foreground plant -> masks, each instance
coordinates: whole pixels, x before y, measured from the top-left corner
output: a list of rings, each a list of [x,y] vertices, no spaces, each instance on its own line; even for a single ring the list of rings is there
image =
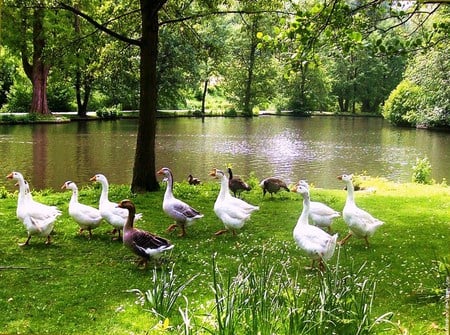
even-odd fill
[[[372,277],[366,277],[363,266],[354,272],[344,273],[338,262],[334,267],[330,267],[323,273],[319,272],[303,280],[298,274],[290,275],[282,264],[270,264],[263,255],[260,260],[252,264],[247,263],[240,266],[237,273],[234,277],[228,276],[225,280],[216,265],[215,255],[212,260],[213,274],[213,290],[215,297],[216,329],[209,332],[216,334],[310,334],[318,335],[333,334],[345,334],[366,335],[378,333],[378,325],[383,323],[392,328],[389,319],[393,316],[390,312],[378,317],[373,317],[372,310],[376,286],[376,280]]]
[[[179,298],[183,296],[183,291],[196,277],[196,275],[186,280],[180,280],[174,272],[175,263],[169,271],[153,269],[152,282],[153,284],[151,288],[144,292],[138,289],[132,289],[127,292],[137,293],[137,302],[143,306],[148,306],[149,309],[153,314],[162,319],[170,317],[174,309]]]

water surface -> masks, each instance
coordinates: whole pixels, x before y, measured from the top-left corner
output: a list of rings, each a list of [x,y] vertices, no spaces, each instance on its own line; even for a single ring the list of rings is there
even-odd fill
[[[322,116],[307,118],[265,116],[251,119],[235,118],[207,118],[204,123],[194,118],[159,119],[157,127],[157,167],[168,166],[173,170],[176,181],[185,180],[190,173],[204,180],[209,179],[208,174],[212,167],[225,168],[226,164],[232,164],[235,174],[247,176],[253,171],[259,179],[271,176],[278,176],[290,184],[304,178],[319,187],[332,188],[343,187],[335,177],[342,173],[365,173],[400,182],[410,181],[416,157],[428,157],[432,166],[432,177],[438,181],[450,178],[450,134],[418,129],[396,128],[379,118],[345,117],[334,117]],[[104,173],[111,183],[122,183],[127,184],[131,182],[138,120],[74,122],[65,124],[0,126],[0,162],[4,177],[13,170],[21,171],[34,189],[50,188],[57,189],[67,180],[75,181],[79,186],[90,183],[88,179],[96,173]],[[0,185],[14,190],[13,182],[0,178]]]

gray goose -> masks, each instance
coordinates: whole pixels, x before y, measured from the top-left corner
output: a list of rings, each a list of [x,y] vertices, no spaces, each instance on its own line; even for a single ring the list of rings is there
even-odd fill
[[[175,224],[170,225],[167,229],[169,232],[174,230],[177,226],[181,228],[181,232],[180,235],[181,237],[186,235],[186,227],[192,225],[194,222],[196,220],[203,217],[204,215],[184,202],[174,197],[173,192],[173,175],[170,169],[166,167],[163,167],[156,173],[160,175],[164,175],[167,182],[167,187],[164,195],[163,204],[163,209],[166,214],[170,217],[175,220]]]
[[[228,168],[229,180],[229,188],[233,193],[236,198],[237,194],[239,196],[242,191],[250,191],[251,189],[252,188],[239,177],[233,176],[233,174],[231,168]]]
[[[268,191],[272,197],[273,193],[277,193],[280,189],[283,189],[289,192],[290,191],[285,182],[278,178],[274,177],[270,177],[263,179],[260,184],[263,190],[263,197]]]
[[[123,228],[123,244],[133,252],[140,257],[139,265],[143,264],[145,268],[150,259],[157,260],[161,257],[163,253],[172,249],[174,245],[164,238],[158,236],[146,231],[139,229],[133,227],[134,219],[136,212],[135,206],[132,201],[125,199],[120,202],[116,207],[127,209],[129,214],[126,222]]]

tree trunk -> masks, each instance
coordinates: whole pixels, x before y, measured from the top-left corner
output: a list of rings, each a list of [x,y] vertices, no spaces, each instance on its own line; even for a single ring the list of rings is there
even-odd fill
[[[90,85],[90,81],[86,78],[82,81],[82,72],[78,65],[76,72],[75,87],[76,93],[77,109],[77,113],[78,117],[82,118],[86,117],[87,113],[87,106],[90,95],[91,86]],[[78,15],[74,15],[74,28],[76,36],[81,36],[81,28],[80,19]],[[80,9],[80,3],[76,3],[73,7],[78,10]],[[81,56],[77,50],[76,57],[78,58]],[[84,83],[84,96],[82,93],[83,85]]]
[[[257,19],[253,19],[251,25],[251,40],[250,45],[249,64],[247,70],[247,78],[245,88],[244,104],[243,108],[244,115],[249,117],[253,116],[253,101],[252,96],[253,94],[252,89],[254,77],[254,70],[256,58],[257,41],[256,36],[256,32],[258,24],[257,23]]]
[[[158,31],[158,12],[162,5],[166,1],[155,1],[141,0],[142,32],[142,37],[140,45],[140,108],[135,156],[131,189],[134,192],[138,192],[155,191],[159,189],[159,184],[156,177],[155,154],[156,123],[157,101],[157,79]]]
[[[43,22],[44,18],[44,12],[43,8],[37,8],[34,10],[33,21],[33,63],[29,64],[26,58],[27,52],[25,51],[22,52],[22,59],[25,71],[33,86],[31,109],[30,110],[31,113],[46,114],[51,114],[47,102],[47,80],[50,68],[50,66],[46,64],[43,59],[43,55],[46,43],[45,38]]]
[[[205,110],[206,98],[208,87],[209,79],[205,79],[203,92],[202,96],[202,100],[201,111],[202,122],[204,122],[205,114]]]
[[[47,115],[51,113],[48,107],[47,98],[47,81],[49,70],[49,66],[45,65],[39,60],[34,62],[33,66],[32,82],[33,89],[32,94],[31,113],[35,113]]]
[[[77,108],[77,115],[82,118],[87,116],[87,107],[90,95],[91,87],[90,81],[85,78],[83,82],[82,79],[82,75],[81,71],[77,69],[76,74],[75,88],[76,92]],[[84,87],[84,94],[82,94],[83,90],[83,85]]]

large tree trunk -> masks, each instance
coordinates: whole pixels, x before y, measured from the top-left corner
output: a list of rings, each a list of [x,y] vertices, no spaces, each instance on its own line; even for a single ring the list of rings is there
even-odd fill
[[[33,88],[32,95],[32,100],[30,112],[32,113],[47,114],[51,114],[47,102],[47,80],[50,68],[43,59],[43,55],[46,43],[45,38],[43,22],[44,18],[44,12],[43,8],[37,8],[34,10],[33,21],[33,51],[32,64],[29,63],[27,55],[28,55],[25,43],[22,47],[22,61],[25,72],[32,83]]]
[[[45,65],[40,60],[36,60],[33,65],[32,84],[33,88],[31,108],[30,112],[34,113],[45,114],[51,114],[51,113],[48,107],[47,98],[47,80],[49,72],[49,66]]]
[[[157,75],[156,71],[157,67],[158,45],[158,12],[162,5],[166,1],[155,1],[141,0],[142,32],[142,37],[140,47],[140,110],[133,175],[131,190],[137,192],[155,191],[159,189],[159,184],[156,177],[155,154],[156,121],[157,103]]]
[[[258,19],[252,19],[251,28],[250,33],[251,31],[251,39],[250,46],[249,61],[247,71],[247,77],[245,85],[245,92],[243,108],[243,113],[245,116],[252,117],[253,115],[253,98],[252,100],[253,93],[252,89],[254,78],[254,70],[256,58],[256,51],[258,42],[256,38],[256,32],[258,24]]]
[[[78,117],[82,118],[86,117],[87,113],[87,106],[90,95],[91,86],[90,81],[86,77],[83,81],[83,75],[79,65],[76,70],[75,88],[76,92],[77,109],[77,113]],[[81,28],[80,19],[78,15],[74,15],[74,28],[76,36],[81,36]],[[78,10],[80,9],[80,3],[76,3],[73,7]],[[79,58],[81,57],[78,51],[76,53],[76,57]],[[83,85],[84,87],[84,96],[83,93]]]
[[[83,118],[87,116],[87,107],[90,95],[91,87],[90,81],[86,78],[82,81],[82,75],[81,71],[77,69],[76,71],[75,90],[76,90],[77,112],[78,117]],[[84,95],[83,92],[83,85],[84,87]]]

